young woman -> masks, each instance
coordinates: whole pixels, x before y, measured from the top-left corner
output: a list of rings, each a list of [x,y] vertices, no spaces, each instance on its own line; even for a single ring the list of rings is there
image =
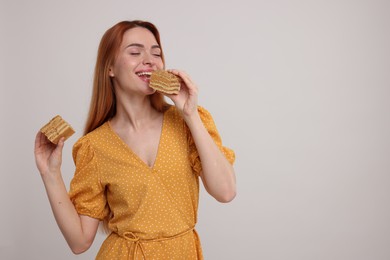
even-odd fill
[[[84,136],[77,141],[73,148],[73,153],[76,169],[68,194],[61,175],[61,160],[64,141],[60,141],[57,146],[50,143],[44,135],[38,132],[35,143],[35,158],[57,223],[72,251],[76,254],[86,251],[92,244],[100,222],[104,222],[110,233],[97,255],[97,259],[203,259],[199,238],[194,228],[197,220],[199,189],[199,177],[210,196],[221,202],[230,202],[236,195],[235,173],[232,166],[235,156],[233,151],[223,146],[211,115],[197,103],[198,89],[189,76],[181,70],[169,70],[182,79],[182,86],[178,95],[167,95],[175,105],[168,105],[161,94],[149,87],[149,76],[151,72],[165,67],[159,32],[152,23],[137,20],[120,22],[108,30],[102,38],[98,52],[91,105]]]

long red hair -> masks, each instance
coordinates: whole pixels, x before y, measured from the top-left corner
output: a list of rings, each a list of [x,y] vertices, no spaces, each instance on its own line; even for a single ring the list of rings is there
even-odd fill
[[[84,131],[84,135],[92,131],[113,117],[116,113],[116,99],[113,85],[110,77],[109,76],[109,69],[114,63],[122,41],[124,33],[128,30],[137,27],[142,27],[148,29],[154,36],[162,51],[159,31],[152,23],[145,21],[136,20],[132,21],[123,21],[118,23],[106,31],[102,38],[98,49],[97,58],[94,75],[93,88],[89,112]],[[153,107],[159,111],[164,111],[168,106],[162,94],[156,92],[150,96],[151,104]],[[161,52],[162,62],[165,63],[163,52]]]

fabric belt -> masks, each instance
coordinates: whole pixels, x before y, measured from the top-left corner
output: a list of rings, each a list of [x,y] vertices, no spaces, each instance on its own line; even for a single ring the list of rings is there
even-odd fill
[[[143,243],[159,242],[174,239],[185,235],[193,231],[194,227],[191,228],[185,231],[169,237],[165,237],[153,239],[142,239],[138,237],[132,232],[124,232],[122,236],[125,239],[134,243],[133,259],[136,260],[137,254],[138,256],[138,251],[141,251],[142,256],[144,260],[146,260],[145,249],[144,251]],[[129,247],[129,259],[131,259],[131,251]]]

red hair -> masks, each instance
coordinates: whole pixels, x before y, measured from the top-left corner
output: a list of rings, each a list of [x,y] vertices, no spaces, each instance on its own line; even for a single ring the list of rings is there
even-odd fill
[[[98,50],[97,58],[94,75],[93,88],[89,112],[84,131],[84,135],[92,131],[113,117],[116,113],[116,99],[113,85],[109,76],[109,68],[114,62],[122,42],[123,36],[127,30],[137,27],[141,27],[150,31],[154,36],[162,51],[159,32],[155,25],[149,22],[137,20],[132,21],[123,21],[118,23],[106,31],[101,40]],[[168,106],[162,94],[156,92],[150,96],[151,104],[157,111],[164,111]],[[165,67],[165,62],[163,52],[160,53]]]

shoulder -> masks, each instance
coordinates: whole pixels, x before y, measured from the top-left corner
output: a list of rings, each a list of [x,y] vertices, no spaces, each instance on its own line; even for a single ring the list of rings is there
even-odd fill
[[[180,116],[180,113],[176,107],[177,106],[172,105],[164,112],[165,116],[171,117],[175,117]]]
[[[105,123],[94,130],[85,135],[78,139],[74,145],[73,146],[73,157],[74,157],[80,152],[91,151],[100,143],[102,139],[104,139],[109,131],[109,127],[107,122]]]
[[[165,117],[171,124],[175,124],[177,127],[182,126],[186,128],[188,127],[187,126],[183,118],[181,113],[175,106],[171,106],[166,112],[165,110]],[[215,123],[213,118],[210,112],[205,108],[201,106],[198,106],[197,109],[201,120],[203,124],[207,129],[211,129],[215,128]]]

